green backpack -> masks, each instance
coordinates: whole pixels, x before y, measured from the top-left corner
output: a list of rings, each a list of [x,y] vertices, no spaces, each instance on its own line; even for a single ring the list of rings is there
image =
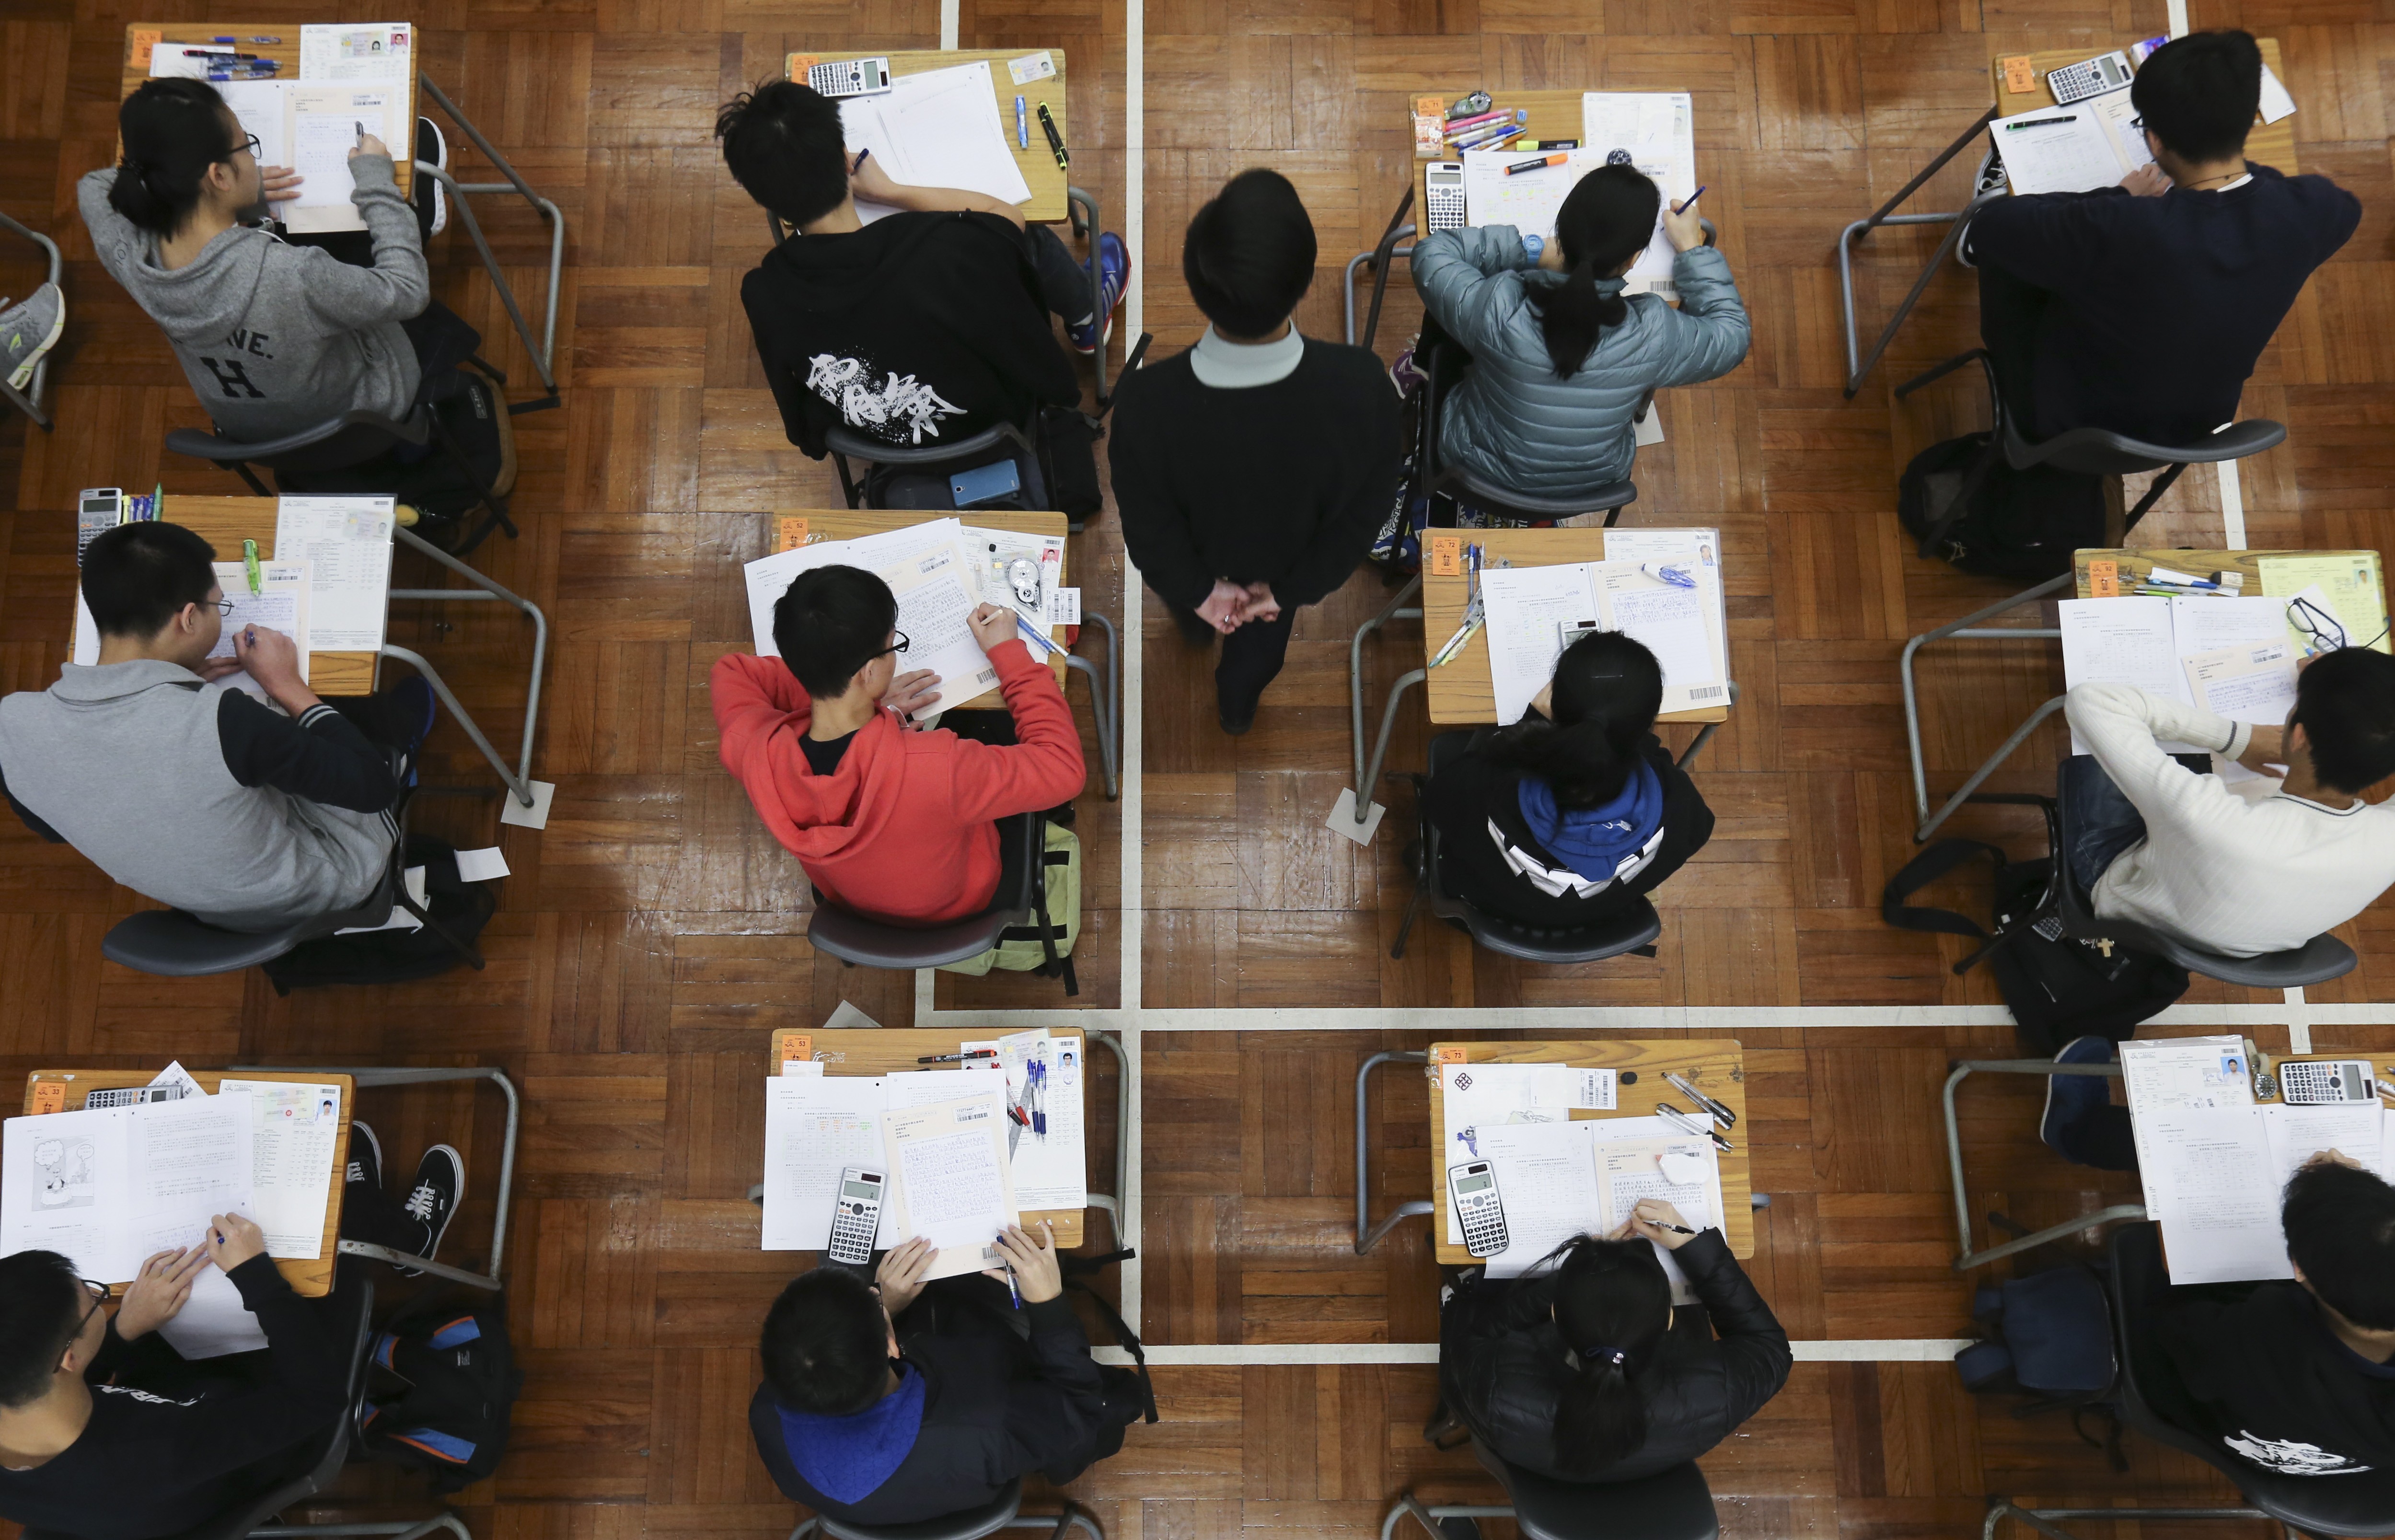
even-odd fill
[[[981,977],[994,968],[1063,977],[1067,996],[1078,996],[1078,980],[1069,956],[1080,928],[1081,849],[1075,830],[1051,823],[1045,825],[1045,928],[1037,923],[1007,928],[996,948],[963,961],[942,965],[941,970]]]

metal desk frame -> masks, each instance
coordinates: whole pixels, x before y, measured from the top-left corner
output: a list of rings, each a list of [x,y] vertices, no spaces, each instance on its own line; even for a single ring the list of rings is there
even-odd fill
[[[1956,1091],[1961,1082],[1976,1071],[2045,1076],[2062,1075],[2120,1079],[2122,1071],[2119,1063],[2064,1065],[2043,1059],[1959,1060],[1944,1083],[1942,1099],[1947,1148],[1961,1250],[1952,1266],[1959,1273],[2113,1221],[2144,1219],[2148,1211],[2140,1204],[2117,1204],[1980,1251],[1973,1250],[1971,1215],[1956,1109]]]
[[[1427,679],[1427,670],[1419,667],[1405,673],[1392,684],[1368,764],[1365,751],[1362,650],[1366,639],[1392,619],[1422,619],[1423,612],[1419,604],[1408,605],[1405,601],[1419,594],[1422,579],[1418,572],[1408,579],[1382,612],[1357,628],[1350,644],[1350,680],[1351,734],[1356,773],[1356,824],[1363,827],[1374,800],[1371,790],[1379,777],[1398,708],[1406,692]]]
[[[534,626],[534,648],[517,768],[511,772],[479,725],[431,663],[416,651],[385,641],[379,655],[408,664],[421,674],[520,803],[528,809],[536,804],[529,773],[539,706],[549,627],[540,608],[404,527],[394,527],[394,537],[476,585],[470,589],[391,589],[388,598],[437,602],[487,601],[509,604],[529,617]]]
[[[54,430],[54,421],[43,406],[50,355],[47,351],[36,364],[26,391],[20,392],[0,377],[0,395],[46,432]],[[0,212],[0,228],[33,242],[47,254],[47,284],[59,285],[62,271],[60,248],[51,239]]]
[[[2010,1517],[2051,1540],[2077,1540],[2070,1532],[2052,1521],[2063,1519],[2113,1520],[2224,1520],[2276,1521],[2271,1515],[2254,1507],[2163,1508],[2135,1507],[2060,1507],[2021,1508],[2007,1498],[1991,1498],[1982,1531],[1982,1540],[1993,1540],[2004,1520]],[[2285,1540],[2303,1540],[2296,1531],[2280,1523]]]
[[[1107,652],[1103,689],[1097,665],[1072,653],[1065,653],[1063,660],[1067,668],[1088,676],[1101,758],[1105,794],[1112,802],[1119,796],[1120,728],[1119,637],[1111,618],[1093,609],[1084,611],[1084,622],[1093,622],[1106,633]]]
[[[1372,1070],[1383,1063],[1428,1064],[1426,1050],[1383,1051],[1368,1057],[1356,1071],[1355,1105],[1356,1190],[1356,1220],[1354,1252],[1359,1255],[1368,1255],[1389,1231],[1406,1218],[1435,1214],[1435,1203],[1428,1200],[1404,1201],[1377,1225],[1370,1224],[1369,1160],[1368,1156],[1367,1081]],[[1509,1513],[1510,1509],[1478,1510],[1490,1514]]]
[[[440,108],[506,179],[499,182],[461,183],[444,169],[418,162],[417,171],[432,176],[448,190],[457,213],[473,243],[551,401],[557,399],[559,390],[551,365],[561,288],[565,230],[562,213],[555,203],[537,194],[428,74],[418,73],[419,90]],[[520,194],[550,227],[550,245],[544,325],[537,342],[472,209],[470,194]]]
[[[1986,113],[1872,214],[1844,228],[1838,242],[1838,261],[1847,373],[1843,394],[1853,400],[1863,378],[1885,353],[1897,332],[1964,233],[1969,213],[1984,199],[1977,199],[1958,212],[1899,214],[1894,211],[1973,142],[1998,115],[1999,108],[1991,103]],[[1882,225],[1922,225],[1938,223],[1952,225],[1866,355],[1859,359],[1851,254],[1852,244]]]
[[[1984,627],[1980,623],[2010,610],[2043,600],[2072,585],[2073,576],[2066,573],[2034,588],[1908,640],[1900,655],[1899,673],[1916,816],[1915,843],[1925,843],[1961,805],[1974,799],[1979,786],[2048,719],[2064,706],[2065,697],[2058,695],[2048,698],[1979,765],[1932,816],[1930,812],[1914,668],[1916,655],[1926,644],[1942,640],[1979,640],[2060,639],[2060,630],[2053,627]]]

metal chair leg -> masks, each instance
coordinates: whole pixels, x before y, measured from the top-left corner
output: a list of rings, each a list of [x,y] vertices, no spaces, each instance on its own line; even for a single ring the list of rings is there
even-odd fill
[[[1366,1087],[1370,1071],[1384,1062],[1426,1064],[1427,1054],[1419,1050],[1380,1052],[1369,1057],[1357,1071],[1356,1079],[1356,1232],[1354,1250],[1357,1255],[1368,1255],[1389,1230],[1405,1218],[1433,1213],[1433,1203],[1421,1200],[1404,1201],[1377,1226],[1370,1223],[1368,1134]]]
[[[1978,1252],[1973,1249],[1971,1215],[1956,1109],[1956,1091],[1962,1082],[1975,1072],[2121,1078],[2119,1064],[2059,1065],[2044,1059],[1967,1060],[1957,1063],[1944,1083],[1942,1101],[1950,1174],[1962,1250],[1951,1266],[1958,1273],[2112,1221],[2145,1218],[2146,1211],[2142,1205],[2114,1205]]]

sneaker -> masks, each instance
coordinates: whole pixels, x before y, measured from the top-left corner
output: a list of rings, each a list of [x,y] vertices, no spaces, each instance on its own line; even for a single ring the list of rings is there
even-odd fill
[[[2111,1103],[2110,1079],[2087,1076],[2048,1076],[2040,1129],[2041,1139],[2057,1153],[2074,1163],[2088,1164],[2076,1147],[2075,1135],[2095,1112]],[[2116,1054],[2112,1040],[2090,1034],[2071,1041],[2054,1055],[2055,1064],[2100,1064],[2112,1062]]]
[[[1253,726],[1257,710],[1257,703],[1250,702],[1239,712],[1227,706],[1218,704],[1218,722],[1224,734],[1235,737],[1246,735]]]
[[[20,392],[26,390],[41,359],[55,345],[64,327],[63,294],[57,285],[45,283],[28,300],[0,313],[0,366],[6,366],[7,385]]]
[[[417,1255],[431,1260],[457,1209],[464,1183],[463,1160],[454,1147],[443,1143],[427,1150],[420,1161],[414,1186],[402,1207],[409,1219],[425,1227],[425,1242]],[[418,1276],[422,1269],[402,1268],[403,1275]]]
[[[379,1192],[382,1185],[382,1154],[377,1137],[368,1124],[353,1121],[345,1180],[348,1185],[364,1185]]]
[[[418,116],[417,127],[416,160],[420,164],[429,164],[444,171],[448,169],[445,139],[434,122],[428,117]],[[428,234],[436,235],[445,230],[447,215],[445,189],[438,178],[429,179],[432,195],[432,216]]]
[[[1110,335],[1113,318],[1127,291],[1131,264],[1120,237],[1113,232],[1101,232],[1098,239],[1101,290],[1104,298],[1103,316],[1067,328],[1074,350],[1084,355],[1095,354]]]
[[[1420,339],[1418,335],[1409,342],[1388,367],[1388,374],[1401,399],[1410,398],[1414,392],[1427,383],[1427,375],[1419,365],[1416,356]]]

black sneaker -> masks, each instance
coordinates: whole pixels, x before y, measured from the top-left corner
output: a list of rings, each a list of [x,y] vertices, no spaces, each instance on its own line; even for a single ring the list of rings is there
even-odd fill
[[[1231,707],[1218,703],[1218,721],[1224,734],[1234,737],[1243,736],[1253,727],[1258,704],[1251,702],[1236,711]]]
[[[443,1143],[428,1149],[419,1162],[415,1183],[402,1208],[409,1219],[425,1227],[425,1241],[417,1255],[432,1260],[445,1230],[455,1215],[464,1184],[462,1156],[451,1146]],[[404,1276],[420,1276],[421,1269],[401,1268]]]
[[[377,1137],[368,1124],[353,1121],[345,1180],[350,1186],[362,1184],[380,1192],[382,1185],[382,1155]]]
[[[416,157],[419,164],[429,164],[444,171],[448,169],[445,139],[431,118],[419,116],[417,122]],[[428,234],[437,235],[446,228],[447,219],[445,190],[438,179],[430,179],[432,197],[431,211]]]

